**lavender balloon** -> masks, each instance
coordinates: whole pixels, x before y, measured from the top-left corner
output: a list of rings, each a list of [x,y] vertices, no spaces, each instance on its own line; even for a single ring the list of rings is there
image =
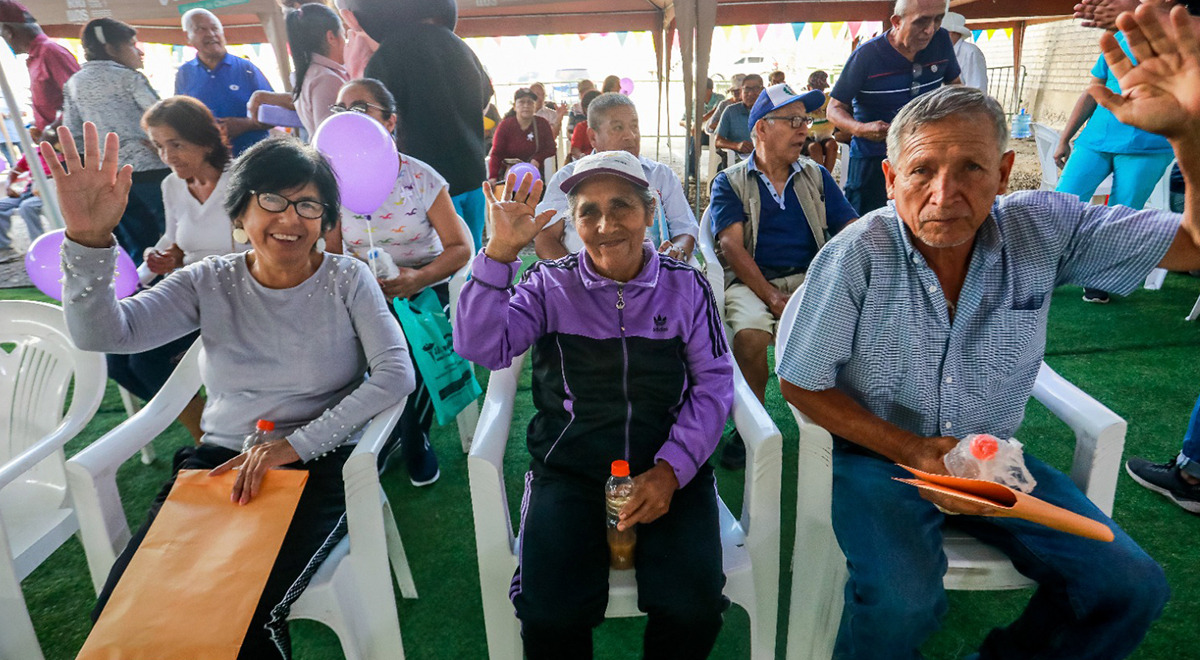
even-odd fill
[[[58,229],[41,235],[33,242],[25,256],[26,271],[34,286],[43,293],[58,301],[62,300],[62,275],[60,253],[65,234],[65,229]],[[138,280],[135,264],[124,249],[118,246],[118,256],[113,280],[116,297],[120,299],[131,295],[136,291]]]
[[[627,77],[620,78],[620,93],[627,96],[631,95],[634,89],[634,83],[632,79]]]
[[[509,169],[508,172],[516,176],[516,185],[519,186],[527,174],[532,175],[531,184],[541,179],[541,174],[537,167],[534,166],[530,163],[523,162],[512,165]]]
[[[368,116],[355,112],[342,112],[329,117],[319,125],[311,142],[329,161],[338,179],[342,205],[357,214],[364,215],[375,212],[386,200],[395,185],[400,165],[399,158],[394,141],[383,126]]]

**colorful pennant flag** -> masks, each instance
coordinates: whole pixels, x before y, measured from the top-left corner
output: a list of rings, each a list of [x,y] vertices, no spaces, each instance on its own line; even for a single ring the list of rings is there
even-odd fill
[[[769,27],[769,24],[758,24],[754,26],[759,42],[761,42],[766,34]]]
[[[983,30],[972,30],[973,40],[975,41],[979,41],[983,32]]]
[[[826,25],[825,23],[822,22],[818,23],[812,23],[812,30],[814,39],[819,35],[821,31]]]
[[[732,41],[734,37],[734,26],[721,26],[721,30],[724,37],[727,41]]]
[[[848,23],[850,34],[852,39],[857,37],[864,23],[860,21],[852,21]]]
[[[1013,35],[1013,29],[1011,28],[1005,28],[1003,31],[1006,38],[1010,40],[1012,39]]]
[[[630,33],[626,31],[622,31],[617,33],[617,38],[619,42],[623,47]]]
[[[834,22],[830,24],[831,33],[834,38],[840,37],[845,26],[845,22]]]
[[[806,23],[802,22],[792,22],[791,25],[794,36],[796,40],[799,40],[805,28]]]
[[[536,49],[539,39],[539,35],[532,34],[527,36],[532,46]]]

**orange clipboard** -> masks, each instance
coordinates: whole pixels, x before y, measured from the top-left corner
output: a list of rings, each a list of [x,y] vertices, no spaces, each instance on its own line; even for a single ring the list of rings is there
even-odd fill
[[[1044,525],[1050,528],[1094,540],[1109,542],[1114,541],[1114,534],[1107,525],[1049,503],[1035,497],[994,482],[942,475],[931,474],[900,464],[899,466],[915,475],[915,479],[893,478],[921,489],[942,494],[988,508],[995,516],[1018,518]]]
[[[235,660],[308,478],[308,471],[275,469],[265,474],[260,493],[246,505],[231,504],[230,495],[237,473],[233,471],[211,478],[206,470],[180,470],[169,496],[117,585],[76,660]]]

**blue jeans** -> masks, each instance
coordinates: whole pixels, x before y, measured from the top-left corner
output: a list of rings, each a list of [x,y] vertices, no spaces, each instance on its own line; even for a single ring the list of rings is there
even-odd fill
[[[477,253],[482,247],[482,231],[484,226],[486,214],[486,200],[481,187],[461,194],[451,198],[456,211],[465,221],[471,233],[474,244],[474,249]]]
[[[1189,475],[1200,479],[1200,399],[1198,399],[1191,416],[1189,424],[1178,459],[1178,463],[1181,469]]]
[[[1019,519],[966,516],[949,517],[950,523],[1005,552],[1020,572],[1039,583],[1024,613],[1007,627],[991,630],[980,649],[980,658],[1114,659],[1125,657],[1137,647],[1152,622],[1159,616],[1170,594],[1162,569],[1062,474],[1027,453],[1025,463],[1037,482],[1034,496],[1107,524],[1116,535],[1113,543],[1088,540]],[[909,475],[896,465],[839,440],[834,449],[832,519],[838,542],[847,558],[850,577],[846,587],[845,606],[835,652],[836,658],[920,658],[920,646],[938,629],[948,606],[942,580],[948,565],[942,547],[942,526],[949,519],[910,486],[891,479]]]
[[[1107,176],[1113,174],[1113,186],[1109,201],[1109,206],[1124,205],[1138,210],[1143,207],[1174,157],[1173,152],[1155,153],[1121,154],[1095,151],[1088,148],[1076,146],[1060,177],[1056,191],[1075,195],[1088,203],[1096,190]]]

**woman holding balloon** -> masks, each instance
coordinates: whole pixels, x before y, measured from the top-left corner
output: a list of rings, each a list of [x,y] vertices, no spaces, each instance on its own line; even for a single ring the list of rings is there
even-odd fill
[[[341,223],[327,234],[327,251],[347,253],[371,264],[386,299],[411,298],[431,287],[445,312],[449,301],[448,281],[453,274],[467,263],[472,253],[472,238],[455,211],[446,180],[430,166],[410,156],[399,154],[399,170],[386,166],[397,159],[392,138],[397,120],[394,97],[379,80],[357,79],[344,84],[331,111],[338,116],[320,128],[313,144],[329,158],[342,183]],[[428,438],[434,412],[427,388],[415,368],[418,389],[411,395],[394,433],[411,480],[416,487],[432,484],[439,476],[437,459]],[[348,173],[349,157],[363,170]],[[354,155],[348,152],[369,149],[374,152]]]
[[[489,156],[489,178],[494,186],[503,180],[508,169],[517,163],[527,162],[540,171],[546,159],[557,155],[557,145],[551,125],[543,118],[536,115],[537,105],[537,95],[528,88],[519,88],[514,95],[514,108],[501,122],[494,133],[492,150]]]

